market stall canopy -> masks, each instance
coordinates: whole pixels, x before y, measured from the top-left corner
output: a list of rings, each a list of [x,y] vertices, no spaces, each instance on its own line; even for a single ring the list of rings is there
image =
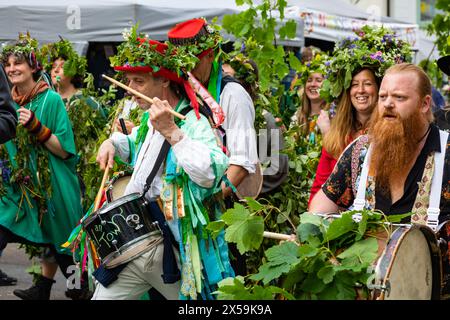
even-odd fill
[[[400,38],[410,43],[413,49],[419,50],[419,27],[417,24],[403,23],[392,18],[378,15],[376,10],[369,12],[362,10],[355,6],[340,0],[322,0],[318,1],[302,0],[288,0],[288,6],[285,11],[288,17],[295,16],[301,16],[304,20],[304,36],[317,39],[334,42],[338,41],[349,36],[354,36],[354,30],[359,29],[365,25],[383,25],[395,31]]]
[[[234,0],[215,1],[193,0],[134,0],[130,1],[122,0],[77,0],[68,4],[64,1],[52,0],[33,1],[29,0],[19,0],[15,1],[0,1],[0,41],[16,39],[19,32],[30,31],[31,35],[40,42],[56,41],[61,36],[73,42],[122,42],[122,31],[139,21],[139,30],[158,40],[164,40],[168,30],[177,23],[193,18],[204,17],[210,22],[216,16],[220,21],[223,15],[237,13],[246,10],[248,6],[237,6]],[[299,46],[304,45],[303,28],[303,21],[300,16],[294,17],[298,25],[296,38],[291,40],[291,44]]]

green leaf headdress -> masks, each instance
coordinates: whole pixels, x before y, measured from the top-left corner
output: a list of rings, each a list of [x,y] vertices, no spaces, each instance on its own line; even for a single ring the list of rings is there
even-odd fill
[[[348,37],[336,44],[332,57],[331,62],[327,69],[326,79],[323,84],[321,90],[321,95],[326,101],[331,102],[339,97],[343,91],[349,88],[354,72],[365,67],[371,68],[375,73],[378,78],[382,78],[386,70],[391,66],[397,63],[407,62],[411,61],[412,55],[411,47],[408,43],[396,38],[396,35],[390,30],[383,27],[376,27],[364,26],[361,30],[355,31],[356,37]]]
[[[138,34],[137,29],[138,25],[136,25],[129,30],[125,30],[124,35],[125,40],[118,48],[118,53],[114,56],[110,57],[111,65],[116,71],[123,72],[143,72],[152,73],[153,76],[163,77],[179,84],[183,86],[194,110],[195,110],[197,118],[200,118],[199,105],[195,93],[190,85],[184,72],[189,64],[193,62],[189,56],[180,54],[176,51],[174,47],[167,43],[163,43],[153,40],[142,34]]]
[[[38,42],[36,39],[32,39],[28,31],[26,34],[19,33],[19,38],[14,43],[4,46],[1,53],[1,61],[4,62],[7,60],[10,55],[23,56],[28,62],[30,66],[35,67],[39,70],[43,69],[38,59],[39,55]]]
[[[302,64],[299,70],[300,75],[299,77],[299,81],[304,87],[310,75],[314,73],[319,73],[325,76],[327,73],[327,67],[329,67],[331,63],[329,60],[330,59],[326,53],[318,52],[311,61]]]
[[[64,65],[64,75],[71,77],[79,76],[82,77],[86,74],[87,62],[86,58],[81,56],[74,50],[70,41],[63,39],[59,41],[54,43],[50,43],[43,46],[40,51],[40,55],[43,66],[46,71],[50,73],[54,61],[60,58],[65,60]]]

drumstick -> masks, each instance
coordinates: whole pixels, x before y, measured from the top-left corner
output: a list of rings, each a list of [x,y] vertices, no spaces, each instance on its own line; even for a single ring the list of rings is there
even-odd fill
[[[109,174],[109,166],[106,166],[105,170],[100,187],[96,197],[95,200],[93,212],[97,211],[98,207],[99,209],[101,198],[102,198],[103,188],[105,184]]]
[[[265,231],[263,233],[263,237],[269,238],[277,240],[291,240],[291,236],[289,235],[277,233]]]
[[[126,90],[134,95],[139,97],[143,99],[152,104],[153,104],[153,100],[150,98],[133,89],[118,81],[103,74],[102,77],[122,88]],[[182,120],[185,120],[186,117],[179,113],[171,109],[168,109],[170,113]]]

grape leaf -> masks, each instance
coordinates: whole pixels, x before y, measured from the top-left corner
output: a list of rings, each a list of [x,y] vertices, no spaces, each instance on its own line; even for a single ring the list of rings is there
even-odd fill
[[[220,233],[224,228],[225,224],[224,221],[219,220],[217,221],[209,222],[206,228],[208,230],[211,232],[211,236],[215,239]]]
[[[299,261],[297,251],[298,253],[298,249],[297,245],[291,242],[285,242],[281,244],[270,248],[266,252],[267,262],[260,266],[258,273],[251,276],[250,278],[257,281],[262,280],[266,284],[275,279],[279,278],[281,275],[289,272],[293,265],[297,264]]]
[[[264,224],[263,218],[259,216],[252,216],[249,211],[245,207],[236,202],[234,208],[228,210],[222,215],[222,219],[228,226],[226,230],[225,237],[225,241],[236,243],[239,251],[242,254],[248,251],[259,248],[263,240]]]
[[[352,218],[352,214],[350,212],[344,214],[339,218],[332,221],[329,226],[325,237],[324,241],[330,241],[338,238],[346,233],[351,231],[355,227],[355,223]]]
[[[317,276],[320,280],[321,278],[325,284],[332,282],[336,272],[332,265],[326,265],[320,269],[317,274]]]
[[[378,250],[378,241],[374,238],[369,238],[356,242],[353,245],[337,256],[337,258],[342,259],[342,268],[337,269],[350,269],[356,272],[360,272],[361,270],[374,262],[377,256]]]

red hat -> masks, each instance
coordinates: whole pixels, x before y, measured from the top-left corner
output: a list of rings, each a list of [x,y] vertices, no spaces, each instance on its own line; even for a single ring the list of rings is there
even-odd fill
[[[153,68],[149,66],[143,65],[131,65],[127,63],[122,66],[115,66],[114,69],[115,71],[136,72],[142,72],[144,73],[153,72]],[[148,42],[153,49],[162,54],[164,54],[167,49],[167,45],[158,41],[150,39],[148,39],[138,38],[138,40],[141,44],[148,40]]]
[[[198,48],[193,51],[193,54],[197,56],[200,59],[207,54],[212,51],[220,41],[220,34],[209,25],[207,23],[205,19],[201,18],[196,18],[178,24],[170,30],[169,29],[168,36],[169,42],[178,46],[185,46],[194,45]],[[204,41],[204,37],[211,38],[216,38],[212,47],[211,48],[211,44]]]
[[[189,83],[187,79],[181,77],[175,72],[161,66],[155,73],[151,66],[145,65],[129,65],[128,62],[121,66],[115,66],[114,70],[118,71],[127,72],[136,72],[151,73],[155,76],[163,77],[170,80],[180,84],[183,86],[194,110],[198,119],[200,118],[199,109],[199,105],[195,93]],[[149,50],[155,50],[165,56],[168,45],[155,40],[139,38],[137,40],[142,44],[147,40],[150,46]]]
[[[192,19],[178,24],[174,27],[168,32],[168,38],[171,43],[179,45],[184,45],[195,44],[196,41],[200,39],[200,37],[206,35],[210,33],[206,27],[207,25],[206,21],[203,19],[196,18],[198,19]]]

